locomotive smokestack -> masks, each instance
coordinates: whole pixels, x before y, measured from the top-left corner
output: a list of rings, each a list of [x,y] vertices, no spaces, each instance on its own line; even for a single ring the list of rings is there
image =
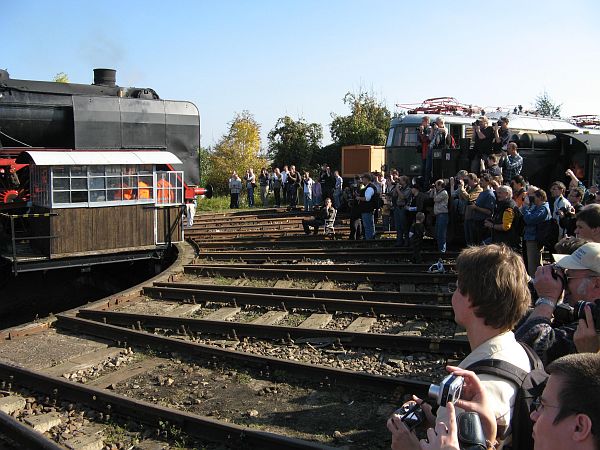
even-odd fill
[[[93,70],[94,74],[94,85],[99,85],[111,87],[116,87],[116,70],[112,69],[97,68]]]

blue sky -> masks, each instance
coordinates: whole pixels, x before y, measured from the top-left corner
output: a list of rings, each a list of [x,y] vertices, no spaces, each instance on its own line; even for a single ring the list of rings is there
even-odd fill
[[[592,0],[551,1],[359,1],[355,0],[253,1],[124,1],[10,0],[3,2],[3,48],[0,67],[8,70],[12,78],[50,80],[59,72],[66,72],[72,82],[88,84],[93,80],[92,68],[101,67],[116,68],[118,85],[154,88],[162,98],[193,101],[201,112],[202,146],[213,145],[227,131],[227,124],[237,112],[248,109],[262,126],[263,147],[267,146],[266,135],[283,114],[324,125],[324,143],[330,142],[328,127],[332,113],[343,115],[349,113],[342,100],[345,92],[365,89],[374,92],[393,112],[395,103],[415,103],[429,97],[453,96],[462,102],[484,106],[531,105],[536,96],[546,90],[552,99],[563,104],[563,115],[600,114],[600,45],[600,2]]]

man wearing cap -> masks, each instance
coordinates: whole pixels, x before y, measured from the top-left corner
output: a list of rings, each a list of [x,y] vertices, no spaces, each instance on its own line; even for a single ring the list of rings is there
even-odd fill
[[[366,173],[361,176],[361,181],[364,186],[357,195],[356,199],[358,202],[358,208],[361,214],[361,217],[364,229],[365,239],[374,239],[375,232],[374,217],[373,212],[377,206],[377,191],[376,186],[372,183],[373,178],[370,173]]]
[[[572,323],[561,325],[553,323],[552,319],[557,305],[562,300],[573,307],[578,301],[594,302],[598,307],[597,299],[600,299],[600,243],[587,243],[579,248],[571,255],[553,255],[556,262],[555,266],[551,265],[541,266],[536,269],[534,284],[539,297],[532,312],[527,319],[516,331],[517,339],[531,346],[539,355],[544,363],[547,364],[560,357],[571,353],[596,352],[600,349],[597,332],[590,306],[585,306],[585,318]]]

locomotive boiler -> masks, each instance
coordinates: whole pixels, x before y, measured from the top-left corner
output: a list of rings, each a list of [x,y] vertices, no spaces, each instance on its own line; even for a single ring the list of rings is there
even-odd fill
[[[192,102],[161,99],[151,88],[121,87],[116,84],[116,71],[111,69],[94,69],[94,83],[90,85],[12,79],[6,70],[0,70],[0,257],[10,262],[13,272],[79,266],[138,259],[161,258],[172,243],[183,240],[181,215],[185,202],[207,191],[195,186],[199,178],[198,150],[200,143],[200,119],[197,107]]]

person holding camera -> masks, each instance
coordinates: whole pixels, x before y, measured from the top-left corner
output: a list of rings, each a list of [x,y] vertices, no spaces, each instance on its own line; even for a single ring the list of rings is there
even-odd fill
[[[426,157],[426,168],[424,178],[424,186],[428,186],[432,176],[433,164],[433,149],[445,148],[448,134],[443,117],[438,117],[432,127],[429,136],[429,144]]]
[[[435,217],[435,234],[439,253],[446,253],[446,240],[448,224],[448,208],[449,196],[443,180],[440,179],[435,182],[434,188],[431,189],[429,193],[434,202],[434,208],[433,212]]]
[[[583,208],[582,202],[584,194],[584,189],[579,187],[570,189],[567,197],[572,206],[568,207],[563,207],[558,210],[559,222],[559,226],[565,230],[565,236],[571,237],[575,236],[576,224],[576,216]]]
[[[528,190],[528,194],[525,198],[521,211],[525,225],[523,239],[525,243],[525,247],[527,259],[527,267],[529,275],[534,277],[537,267],[541,265],[542,249],[544,245],[543,240],[546,237],[542,235],[545,228],[549,228],[546,223],[551,221],[551,215],[545,191],[538,189],[534,186],[530,186]]]
[[[502,173],[505,183],[511,182],[516,177],[520,175],[523,165],[523,157],[518,152],[518,148],[517,144],[513,142],[509,142],[506,150],[502,150],[502,154],[499,165],[502,169]]]
[[[495,359],[506,361],[526,372],[530,372],[532,367],[527,353],[517,341],[511,330],[524,315],[531,301],[531,296],[527,286],[528,279],[522,257],[504,245],[493,244],[488,246],[466,248],[461,252],[456,261],[457,283],[448,286],[449,290],[453,291],[452,306],[456,323],[466,330],[471,352],[458,366],[464,369],[482,360]],[[510,433],[509,428],[518,387],[505,379],[483,373],[480,377],[483,388],[489,396],[491,408],[496,419],[498,440],[501,444],[508,441]],[[391,430],[393,442],[401,449],[419,449],[419,441],[404,423],[400,422]],[[448,411],[446,407],[439,407],[436,418],[447,423]],[[429,406],[422,402],[422,408],[430,425],[435,422]],[[421,403],[421,399],[416,399],[416,403]]]
[[[494,133],[493,129],[490,125],[486,116],[482,116],[472,124],[474,143],[473,148],[469,155],[471,172],[476,173],[478,176],[483,170],[483,157],[492,153],[493,147]]]
[[[535,273],[534,284],[538,297],[534,308],[526,320],[516,331],[517,339],[531,346],[538,354],[545,365],[564,355],[579,352],[596,352],[600,349],[597,329],[600,329],[600,316],[597,301],[600,297],[600,243],[587,243],[577,249],[570,255],[553,255],[556,261],[556,265],[547,265],[538,267]],[[561,305],[561,300],[566,304]]]
[[[506,152],[512,132],[508,127],[509,119],[505,117],[501,117],[497,122],[493,124],[493,131],[494,135],[493,146],[493,150],[495,153]]]
[[[410,178],[402,174],[402,176],[398,177],[398,181],[391,193],[394,221],[396,232],[396,241],[395,246],[400,247],[409,246],[409,233],[408,208],[412,199],[412,195],[411,188],[409,184]]]
[[[422,166],[421,167],[421,175],[424,179],[426,175],[426,163],[430,140],[431,127],[430,126],[430,119],[427,115],[422,118],[421,125],[417,129],[417,137],[418,143],[417,147],[418,151],[421,155]]]
[[[547,367],[549,377],[540,396],[534,399],[535,407],[529,417],[534,422],[532,436],[534,441],[533,450],[600,450],[600,436],[597,430],[600,419],[600,355],[590,353],[562,356]],[[447,421],[438,421],[435,427],[427,431],[428,441],[421,440],[420,445],[421,450],[458,450],[466,447],[460,441],[454,404],[448,406],[449,416]],[[491,432],[485,428],[488,418],[493,413],[488,405],[475,375],[471,376],[464,371],[465,387],[468,380],[475,395],[469,393],[470,401],[466,404],[459,400],[456,405],[477,413],[483,426],[483,433],[488,441],[493,442]],[[391,449],[397,450],[403,447],[394,446],[394,441]],[[530,450],[528,447],[520,450]]]

